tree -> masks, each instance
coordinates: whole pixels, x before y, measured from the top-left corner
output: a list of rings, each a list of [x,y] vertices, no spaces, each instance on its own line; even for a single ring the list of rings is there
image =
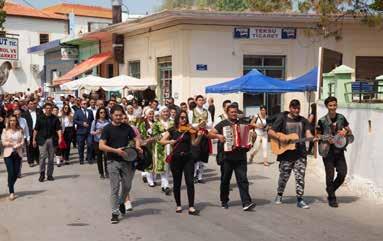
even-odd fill
[[[6,20],[6,12],[4,10],[5,0],[0,0],[0,31],[3,31],[4,29],[4,24]]]
[[[383,0],[164,0],[161,8],[164,9],[190,8],[209,9],[220,11],[249,11],[272,12],[287,12],[292,11],[295,4],[298,6],[294,11],[302,13],[315,13],[319,15],[319,20],[316,26],[305,32],[309,35],[320,35],[325,37],[329,37],[333,36],[337,39],[341,38],[341,34],[344,20],[348,17],[361,18],[361,22],[366,24],[371,27],[382,27]]]

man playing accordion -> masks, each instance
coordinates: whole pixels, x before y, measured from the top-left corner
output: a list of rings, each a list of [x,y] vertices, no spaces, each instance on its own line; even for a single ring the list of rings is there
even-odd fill
[[[222,208],[228,209],[230,182],[233,171],[234,171],[236,178],[244,211],[252,210],[256,205],[253,203],[249,193],[249,184],[247,176],[247,154],[248,148],[238,147],[233,147],[231,151],[225,151],[224,145],[227,140],[224,135],[224,131],[229,127],[242,124],[249,125],[243,120],[238,120],[238,110],[237,106],[231,105],[227,107],[228,119],[223,120],[216,125],[209,133],[209,138],[219,140],[218,147],[218,161],[221,166],[221,174],[220,197]]]

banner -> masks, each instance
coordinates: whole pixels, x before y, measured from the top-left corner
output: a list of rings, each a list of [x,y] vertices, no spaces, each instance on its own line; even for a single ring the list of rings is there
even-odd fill
[[[0,59],[11,60],[18,60],[18,39],[12,38],[6,38],[0,37]]]
[[[79,52],[78,48],[74,47],[62,47],[61,50],[61,60],[77,60],[79,56]]]
[[[239,27],[234,29],[234,38],[239,39],[296,39],[296,29],[294,28],[287,28],[265,27],[261,27],[243,28]]]

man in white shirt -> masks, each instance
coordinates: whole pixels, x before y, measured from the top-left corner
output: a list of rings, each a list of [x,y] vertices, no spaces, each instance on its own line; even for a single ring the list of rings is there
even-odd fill
[[[94,99],[90,99],[89,104],[89,105],[88,109],[92,111],[93,115],[93,117],[95,117],[98,109],[96,105],[96,100]]]
[[[28,128],[29,133],[28,133],[31,138],[32,136],[33,130],[36,124],[38,116],[42,113],[41,109],[37,109],[38,101],[35,99],[31,99],[27,101],[27,111],[22,112],[21,115],[26,121]],[[38,147],[33,147],[32,141],[31,140],[27,142],[27,160],[30,167],[32,167],[36,164],[33,162],[39,163],[39,151]]]
[[[189,121],[194,128],[201,129],[205,130],[207,135],[207,131],[212,128],[213,124],[211,115],[209,111],[203,107],[205,100],[202,95],[198,95],[195,99],[196,107],[191,111],[189,111]],[[205,135],[201,140],[199,146],[193,146],[192,149],[193,157],[195,161],[195,170],[194,174],[195,182],[204,183],[203,178],[203,172],[205,164],[208,162],[209,154],[211,150],[211,144],[209,139]]]

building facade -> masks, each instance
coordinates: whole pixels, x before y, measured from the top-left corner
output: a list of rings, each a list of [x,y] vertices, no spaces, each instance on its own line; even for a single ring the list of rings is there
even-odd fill
[[[125,63],[120,66],[120,74],[138,75],[144,79],[154,79],[158,86],[157,91],[158,97],[162,100],[169,96],[173,96],[177,102],[184,101],[191,96],[205,93],[205,87],[211,85],[234,79],[255,68],[267,75],[276,78],[289,80],[306,73],[318,64],[319,47],[326,47],[343,53],[343,64],[357,69],[363,65],[357,61],[361,56],[376,59],[382,59],[383,53],[381,46],[382,32],[360,24],[359,20],[346,19],[344,25],[341,39],[325,38],[318,36],[307,36],[305,30],[315,27],[319,16],[311,15],[240,13],[228,13],[197,11],[165,11],[138,20],[112,26],[107,29],[114,33],[125,34]],[[239,102],[249,114],[254,114],[258,106],[267,100],[269,109],[280,104],[282,109],[286,109],[290,99],[297,98],[304,104],[302,109],[307,111],[307,95],[303,93],[287,93],[282,95],[268,95],[266,99],[263,94],[253,95],[241,94],[219,95],[211,95],[216,101],[218,107],[224,99],[229,99]]]
[[[4,73],[4,69],[8,69],[7,78],[1,81],[0,92],[26,92],[35,90],[43,87],[44,80],[42,78],[42,74],[44,70],[44,56],[40,55],[29,55],[27,49],[33,46],[46,43],[53,40],[59,39],[67,35],[68,24],[66,17],[48,13],[21,5],[7,2],[4,9],[7,13],[5,25],[6,36],[1,40],[7,39],[14,40],[16,44],[12,50],[9,46],[4,45],[0,46],[2,50],[17,52],[15,56],[6,56],[2,55],[0,58],[1,72]]]

